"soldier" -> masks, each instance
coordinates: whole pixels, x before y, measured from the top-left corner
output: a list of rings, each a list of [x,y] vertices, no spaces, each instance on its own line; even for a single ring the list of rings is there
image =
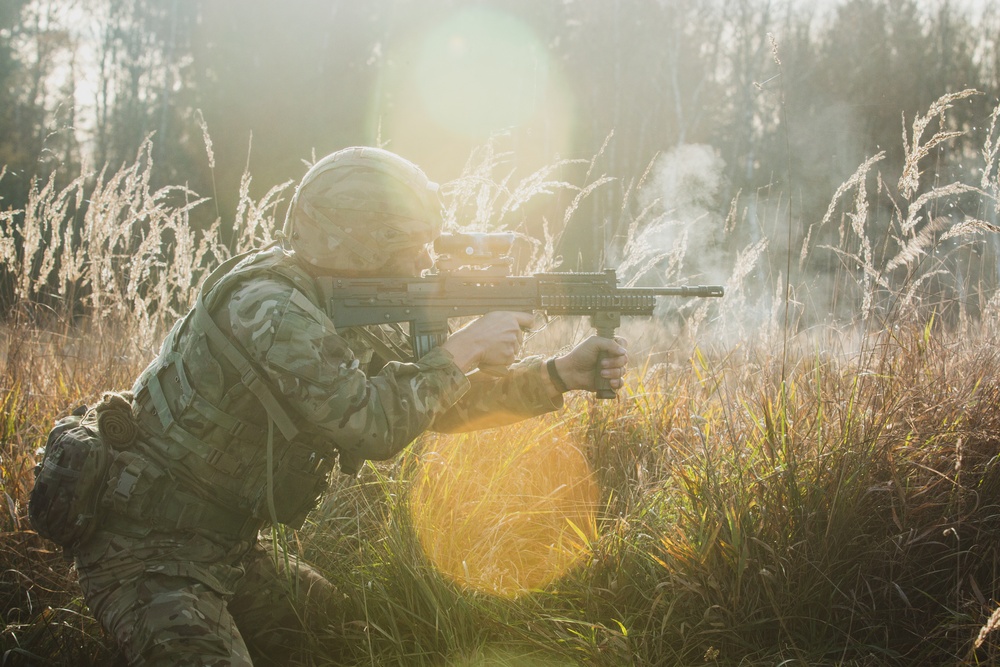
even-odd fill
[[[512,365],[531,315],[496,311],[468,324],[413,364],[380,357],[393,343],[380,328],[337,331],[324,310],[313,276],[317,273],[414,277],[431,265],[427,246],[440,232],[442,218],[436,187],[417,166],[388,151],[367,147],[346,149],[325,157],[307,171],[291,202],[281,243],[230,261],[208,278],[193,309],[170,330],[156,359],[143,371],[132,389],[132,414],[139,428],[136,440],[116,453],[109,475],[111,509],[94,534],[73,551],[87,604],[134,665],[245,665],[284,662],[310,629],[320,627],[335,604],[332,585],[313,569],[290,556],[278,557],[258,541],[258,531],[272,522],[299,528],[325,488],[334,463],[351,475],[366,461],[393,457],[426,429],[449,431],[500,425],[560,408],[564,390],[593,389],[595,366],[619,388],[628,356],[619,342],[593,337],[549,362],[535,356],[516,363],[503,379],[470,373],[480,365]]]

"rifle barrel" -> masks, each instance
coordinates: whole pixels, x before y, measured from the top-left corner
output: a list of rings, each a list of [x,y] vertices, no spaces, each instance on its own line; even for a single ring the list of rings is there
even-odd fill
[[[724,297],[724,287],[721,285],[690,285],[688,286],[667,287],[659,288],[639,288],[651,290],[652,293],[658,296],[667,296],[700,297],[704,298],[715,297]]]

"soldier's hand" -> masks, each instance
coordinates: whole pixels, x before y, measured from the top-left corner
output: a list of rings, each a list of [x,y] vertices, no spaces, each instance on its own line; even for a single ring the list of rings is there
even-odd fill
[[[583,341],[565,355],[555,358],[556,370],[569,390],[580,389],[596,391],[595,375],[599,367],[601,376],[609,381],[612,388],[618,390],[622,385],[628,359],[625,340],[619,337],[614,340],[599,337],[595,335]]]
[[[447,350],[452,356],[455,362],[464,373],[481,366],[508,366],[514,362],[521,347],[524,330],[531,327],[534,322],[534,316],[530,313],[495,311],[487,314],[469,324],[449,337],[441,347]]]

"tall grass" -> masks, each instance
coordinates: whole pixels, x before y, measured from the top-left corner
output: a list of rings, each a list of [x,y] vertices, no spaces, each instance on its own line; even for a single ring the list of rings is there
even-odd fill
[[[659,321],[628,326],[633,371],[617,402],[573,395],[563,411],[508,428],[460,436],[426,435],[394,463],[366,467],[358,479],[338,478],[310,523],[287,542],[323,570],[343,594],[342,612],[319,637],[311,664],[396,665],[775,665],[896,665],[987,664],[998,660],[1000,505],[1000,362],[994,341],[997,333],[996,242],[1000,130],[997,110],[987,119],[976,182],[935,184],[925,169],[954,136],[945,113],[972,91],[945,96],[904,127],[907,160],[901,174],[880,173],[881,155],[872,156],[832,197],[827,215],[802,230],[801,246],[791,248],[799,270],[786,291],[787,256],[771,235],[736,243],[752,209],[779,211],[789,199],[758,192],[733,204],[720,232],[729,238],[727,296],[719,302],[680,303]],[[106,664],[115,655],[81,603],[69,566],[31,532],[23,516],[35,446],[53,417],[70,407],[131,383],[170,321],[184,310],[206,270],[238,248],[266,240],[286,184],[253,202],[245,179],[238,228],[224,243],[219,224],[195,235],[186,216],[200,198],[181,189],[149,190],[144,152],[133,166],[73,183],[65,191],[39,185],[26,211],[0,213],[0,243],[15,292],[2,353],[0,461],[6,510],[0,544],[5,623],[2,640],[12,659],[31,653],[60,664]],[[529,224],[519,213],[533,199],[568,193],[566,215],[546,226],[524,267],[554,267],[556,240],[586,197],[609,183],[593,161],[558,163],[516,182],[503,153],[491,144],[471,158],[464,177],[449,186],[449,216],[489,229]],[[617,252],[636,270],[625,278],[681,279],[691,236],[679,235],[675,246],[656,246],[646,230],[679,226],[668,210],[624,204],[621,226],[629,232]],[[529,340],[529,351],[564,347],[586,332],[580,323],[559,321]],[[824,286],[806,269],[821,256],[837,258]],[[586,170],[583,184],[567,181],[564,167]]]

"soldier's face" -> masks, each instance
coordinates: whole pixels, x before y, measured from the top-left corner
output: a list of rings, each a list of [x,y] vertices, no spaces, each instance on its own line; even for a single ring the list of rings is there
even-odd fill
[[[394,277],[420,277],[425,270],[432,268],[433,263],[430,251],[430,243],[418,248],[401,251],[392,256],[383,269],[382,273]]]

